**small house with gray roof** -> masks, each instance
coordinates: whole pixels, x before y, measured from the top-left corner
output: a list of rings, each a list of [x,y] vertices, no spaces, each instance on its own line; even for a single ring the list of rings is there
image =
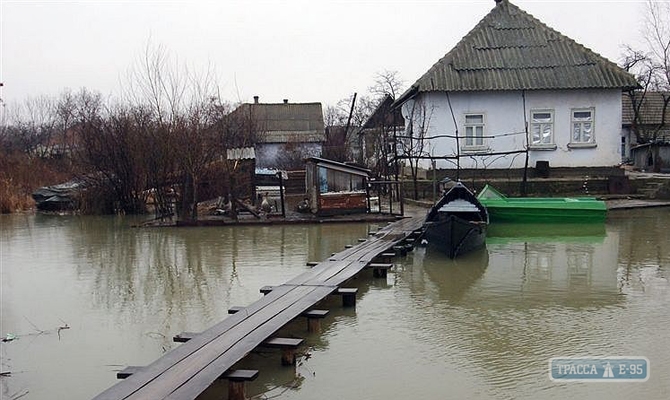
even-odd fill
[[[528,166],[541,162],[556,167],[600,167],[615,166],[621,162],[622,109],[621,92],[638,86],[634,77],[610,61],[546,25],[507,0],[497,0],[495,6],[459,43],[424,74],[396,101],[395,106],[401,106],[406,122],[406,137],[422,137],[426,143],[420,155],[435,157],[437,168],[506,169],[523,168],[526,161],[522,153],[528,148]]]
[[[290,103],[287,99],[280,103],[259,103],[259,96],[254,96],[254,103],[243,103],[233,113],[242,113],[249,116],[257,130],[256,141],[254,145],[256,160],[256,166],[260,168],[277,168],[284,169],[292,163],[300,163],[304,169],[304,159],[321,155],[325,134],[322,107],[321,103]]]

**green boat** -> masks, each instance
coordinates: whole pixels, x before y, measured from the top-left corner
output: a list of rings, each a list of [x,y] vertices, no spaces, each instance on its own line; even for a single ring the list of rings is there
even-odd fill
[[[558,197],[554,198],[540,197],[526,197],[508,198],[491,186],[487,184],[477,197],[481,204],[487,208],[491,223],[498,222],[534,223],[593,222],[602,222],[606,219],[607,208],[605,202],[592,197]]]

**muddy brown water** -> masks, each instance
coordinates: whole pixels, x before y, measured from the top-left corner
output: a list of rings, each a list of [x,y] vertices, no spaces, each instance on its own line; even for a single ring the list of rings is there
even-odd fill
[[[248,386],[250,395],[294,399],[332,399],[461,398],[465,399],[666,398],[670,390],[670,281],[670,208],[610,212],[605,225],[492,226],[486,248],[454,261],[423,247],[396,261],[396,269],[383,281],[364,274],[351,283],[360,288],[356,310],[342,309],[335,298],[323,305],[332,309],[319,334],[306,334],[303,320],[285,327],[288,334],[307,338],[296,370],[281,367],[278,354],[270,350],[252,354],[241,366],[260,369],[262,375]],[[0,377],[1,399],[89,399],[115,383],[115,372],[127,365],[146,365],[177,345],[170,339],[178,332],[204,330],[227,316],[228,307],[248,304],[260,297],[259,287],[282,283],[306,270],[305,262],[322,260],[364,236],[377,225],[359,224],[184,228],[129,228],[135,221],[129,218],[26,215],[0,215],[0,266],[2,293],[0,334],[6,341],[1,343],[2,371],[11,374]],[[650,361],[650,378],[645,383],[604,383],[554,382],[549,379],[548,358],[566,356],[646,356]],[[217,398],[225,397],[225,387],[215,387],[206,395]]]

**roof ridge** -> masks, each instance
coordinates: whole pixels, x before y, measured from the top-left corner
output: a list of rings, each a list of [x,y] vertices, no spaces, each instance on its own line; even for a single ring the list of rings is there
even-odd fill
[[[637,86],[635,78],[611,61],[553,28],[506,0],[502,0],[486,15],[449,51],[428,69],[399,99],[403,99],[415,91],[470,90],[498,90],[505,89],[514,90],[546,88],[562,89],[588,87],[627,88]],[[545,76],[520,76],[516,75],[507,82],[498,82],[495,88],[482,85],[490,84],[492,77],[483,77],[459,76],[458,71],[501,71],[508,70],[513,71],[547,69],[549,68],[564,68],[559,77],[553,74]]]

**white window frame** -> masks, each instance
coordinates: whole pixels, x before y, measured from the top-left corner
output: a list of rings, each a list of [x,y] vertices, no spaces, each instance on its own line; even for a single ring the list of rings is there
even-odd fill
[[[464,130],[463,143],[461,147],[463,151],[478,151],[487,150],[485,138],[486,124],[486,118],[484,112],[471,112],[464,115]],[[468,122],[468,117],[481,117],[481,122]]]
[[[557,147],[554,140],[554,134],[555,130],[554,117],[555,114],[553,109],[537,109],[535,110],[531,110],[530,117],[529,148],[532,150],[555,150]],[[542,114],[549,114],[549,118],[536,118],[536,116]],[[549,136],[543,136],[543,132],[547,129],[549,130]],[[540,139],[536,141],[536,137]]]
[[[595,108],[576,108],[571,110],[570,139],[568,146],[572,148],[582,148],[595,147],[596,145],[595,132]],[[589,117],[576,116],[577,113],[590,113]],[[587,131],[589,137],[585,139]]]

